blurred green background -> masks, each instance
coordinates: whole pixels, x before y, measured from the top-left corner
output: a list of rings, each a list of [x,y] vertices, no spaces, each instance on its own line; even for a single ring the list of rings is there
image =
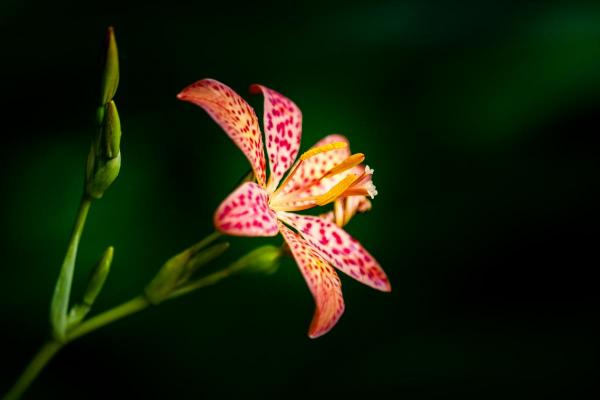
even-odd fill
[[[80,249],[75,294],[103,249],[112,243],[116,249],[112,272],[95,310],[111,307],[139,293],[166,258],[211,232],[212,212],[248,168],[245,158],[201,109],[175,100],[180,89],[199,79],[212,76],[240,92],[262,114],[261,97],[246,95],[249,83],[262,83],[291,97],[304,112],[304,150],[326,134],[337,132],[350,136],[354,151],[365,152],[379,191],[371,213],[354,219],[347,229],[377,257],[391,278],[393,293],[384,295],[342,276],[347,309],[337,328],[322,338],[310,341],[305,334],[315,305],[294,261],[289,260],[272,276],[240,276],[124,320],[71,344],[54,359],[25,397],[33,399],[170,398],[277,398],[328,395],[389,395],[393,398],[545,398],[563,391],[577,398],[593,390],[598,366],[597,220],[598,128],[600,105],[600,5],[559,2],[406,2],[276,2],[212,3],[3,0],[0,6],[2,153],[0,336],[0,392],[6,391],[48,332],[48,306],[82,189],[83,166],[93,130],[101,45],[106,26],[115,25],[121,58],[121,83],[116,98],[123,127],[121,175],[102,200],[93,205]],[[262,243],[278,243],[280,239],[236,239],[223,263]]]

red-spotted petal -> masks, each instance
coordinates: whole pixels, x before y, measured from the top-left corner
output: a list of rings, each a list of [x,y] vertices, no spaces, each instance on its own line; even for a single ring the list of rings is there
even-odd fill
[[[304,277],[315,300],[316,308],[309,330],[309,337],[314,338],[318,337],[326,333],[333,328],[343,313],[345,308],[341,288],[341,283],[337,274],[327,261],[323,259],[317,251],[299,235],[280,223],[280,230],[284,237]]]
[[[259,184],[265,187],[266,175],[266,166],[261,133],[256,114],[250,105],[229,87],[215,80],[209,79],[204,79],[185,88],[177,97],[182,100],[190,102],[201,107],[215,120],[242,151],[249,161]]]
[[[299,150],[302,131],[302,115],[300,109],[289,99],[277,92],[261,85],[252,85],[250,89],[254,93],[262,92],[264,99],[264,112],[263,127],[265,131],[265,139],[270,168],[270,174],[267,188],[269,192],[274,191],[283,176],[288,170],[295,160]]]
[[[218,208],[214,217],[214,223],[216,228],[220,231],[226,234],[238,236],[275,236],[278,232],[277,218],[275,213],[268,207],[268,194],[262,187],[253,182],[246,182],[239,187],[224,200]]]
[[[293,227],[312,245],[317,248],[320,254],[335,267],[362,283],[379,290],[387,292],[391,290],[391,286],[385,273],[373,256],[367,252],[359,242],[334,223],[317,217],[286,212],[278,212],[277,214],[280,219]]]

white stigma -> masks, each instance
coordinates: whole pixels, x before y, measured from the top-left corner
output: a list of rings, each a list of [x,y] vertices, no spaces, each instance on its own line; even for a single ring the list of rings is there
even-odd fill
[[[367,183],[366,184],[366,188],[367,192],[371,199],[375,199],[374,198],[378,193],[375,186],[372,181],[370,177]],[[364,176],[369,175],[367,176],[372,176],[374,172],[374,169],[370,168],[367,164],[365,167]]]
[[[378,193],[377,189],[376,191],[376,186],[375,186],[372,182],[372,181],[367,184],[367,192],[371,199],[375,199],[374,198]]]

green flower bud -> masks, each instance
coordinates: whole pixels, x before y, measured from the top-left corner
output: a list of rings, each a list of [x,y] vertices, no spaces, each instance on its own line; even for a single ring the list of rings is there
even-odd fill
[[[90,275],[89,281],[81,303],[74,305],[70,311],[68,317],[67,325],[69,329],[79,324],[89,312],[96,299],[103,287],[109,273],[114,253],[114,249],[111,245],[105,251]]]
[[[185,270],[184,274],[180,278],[180,283],[185,283],[198,269],[207,264],[221,255],[231,246],[228,242],[224,242],[215,245],[203,251],[201,251],[194,256],[189,259],[185,266]]]
[[[119,79],[119,63],[117,46],[113,28],[109,27],[107,30],[106,43],[106,53],[105,62],[101,87],[100,106],[103,106],[113,99],[118,87]]]
[[[167,298],[170,293],[177,287],[178,283],[185,272],[185,267],[190,257],[188,250],[174,256],[166,262],[145,289],[145,293],[148,300],[153,304],[158,304]]]
[[[115,103],[111,100],[104,108],[104,118],[103,123],[96,138],[92,144],[90,151],[88,155],[86,170],[86,191],[89,196],[93,198],[101,198],[104,193],[117,177],[119,173],[121,164],[120,146],[121,134],[121,127],[118,112]]]
[[[249,272],[257,272],[269,274],[273,273],[278,269],[282,253],[281,248],[271,245],[265,245],[254,250],[239,259],[236,263],[242,269]]]
[[[93,270],[89,279],[88,285],[83,298],[84,303],[90,306],[94,303],[98,295],[101,291],[109,273],[114,253],[114,248],[110,245],[105,251],[97,264]]]
[[[219,243],[199,252],[195,245],[189,248],[177,255],[173,257],[164,264],[145,290],[146,296],[152,304],[157,304],[168,298],[171,293],[186,283],[195,271],[202,266],[213,260],[225,252],[229,248],[229,243]]]

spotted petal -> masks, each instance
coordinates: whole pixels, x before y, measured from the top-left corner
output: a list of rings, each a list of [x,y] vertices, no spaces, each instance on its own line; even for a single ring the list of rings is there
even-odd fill
[[[218,208],[214,217],[214,223],[216,228],[223,233],[236,236],[275,236],[278,232],[277,218],[275,213],[268,206],[268,194],[262,187],[253,182],[246,182],[239,187],[224,200]]]
[[[349,144],[347,147],[320,153],[304,160],[299,166],[293,177],[285,182],[285,186],[280,189],[281,196],[290,195],[297,199],[304,197],[317,196],[325,193],[346,176],[350,171],[321,179],[333,167],[339,164],[350,156]],[[332,134],[327,136],[315,144],[312,148],[323,146],[335,142],[342,142],[348,144],[348,139],[342,135],[336,134]]]
[[[336,324],[343,313],[345,308],[341,288],[341,283],[337,274],[333,268],[325,261],[317,251],[299,235],[280,223],[280,230],[284,237],[307,283],[316,303],[316,309],[309,330],[309,337],[314,338],[318,337],[328,332]]]
[[[187,87],[177,95],[179,99],[193,103],[204,109],[222,128],[246,156],[250,163],[259,184],[265,187],[266,175],[266,165],[261,134],[256,114],[250,105],[229,87],[217,81],[210,79],[204,79]]]
[[[341,228],[337,226],[332,222],[317,217],[286,212],[278,212],[277,214],[280,219],[293,227],[301,234],[303,238],[316,248],[323,257],[335,267],[362,283],[379,290],[387,292],[391,291],[391,286],[385,273],[373,256],[366,251],[360,243]]]
[[[262,92],[264,99],[264,112],[263,127],[265,131],[265,139],[270,168],[270,173],[268,185],[268,191],[271,192],[276,188],[284,174],[285,174],[296,159],[300,145],[302,130],[302,115],[300,109],[289,99],[277,92],[261,85],[252,85],[250,89],[254,93]]]

